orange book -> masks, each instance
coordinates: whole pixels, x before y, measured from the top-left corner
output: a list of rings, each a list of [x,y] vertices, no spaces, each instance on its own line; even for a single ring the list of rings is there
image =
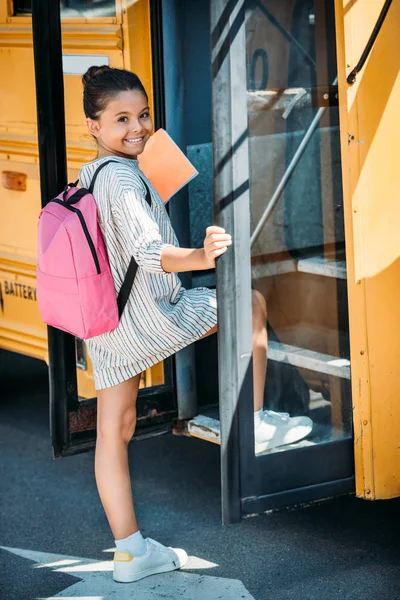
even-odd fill
[[[143,152],[138,158],[140,168],[157,191],[164,203],[165,203],[185,185],[198,175],[198,172],[165,130],[159,128],[151,137],[147,143]]]

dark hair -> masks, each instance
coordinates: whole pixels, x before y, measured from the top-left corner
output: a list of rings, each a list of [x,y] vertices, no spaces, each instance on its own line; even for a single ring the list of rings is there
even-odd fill
[[[147,99],[147,94],[138,76],[130,71],[105,66],[91,66],[83,76],[82,81],[84,87],[83,100],[83,106],[86,117],[96,120],[105,108],[112,97],[122,91],[136,90],[142,92]]]

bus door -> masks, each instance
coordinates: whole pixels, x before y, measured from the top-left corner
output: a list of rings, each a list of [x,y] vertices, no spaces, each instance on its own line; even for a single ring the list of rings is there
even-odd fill
[[[20,49],[27,54],[26,66],[35,72],[39,143],[40,184],[42,205],[58,194],[68,181],[76,181],[81,164],[95,158],[95,145],[87,134],[82,106],[82,75],[90,65],[107,65],[135,70],[143,82],[154,108],[156,127],[162,126],[162,101],[160,87],[153,94],[153,82],[156,72],[152,70],[151,49],[157,46],[152,40],[159,33],[157,2],[153,2],[151,12],[149,0],[141,0],[133,3],[120,0],[79,0],[45,1],[15,0],[11,19],[13,27],[25,29],[32,18],[35,65],[33,70],[32,49]],[[92,368],[84,343],[61,331],[48,327],[48,356],[50,380],[50,423],[54,457],[63,456],[92,448],[95,442],[96,414],[96,402]],[[138,423],[137,437],[161,434],[169,430],[173,419],[177,414],[172,358],[143,372],[140,387],[137,408]],[[38,196],[36,218],[41,202]],[[36,229],[36,219],[31,225],[32,231]],[[32,256],[36,257],[36,248],[32,248]],[[22,90],[13,90],[23,97]],[[60,29],[60,17],[62,22],[62,37]]]
[[[219,364],[223,519],[226,523],[238,520],[241,516],[352,492],[354,487],[349,328],[348,323],[345,244],[340,155],[334,0],[211,0],[211,49],[215,210],[216,222],[232,234],[235,247],[217,262],[217,281],[219,316]],[[268,305],[268,363],[264,410],[309,416],[314,424],[311,434],[296,443],[288,443],[256,453],[254,440],[251,287],[262,293]],[[274,416],[278,432],[281,417]]]

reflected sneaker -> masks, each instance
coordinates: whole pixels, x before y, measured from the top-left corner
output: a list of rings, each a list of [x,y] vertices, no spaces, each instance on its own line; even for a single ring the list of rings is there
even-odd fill
[[[150,538],[146,538],[147,552],[141,556],[133,556],[128,552],[114,552],[114,566],[113,579],[118,582],[127,583],[137,581],[145,577],[152,575],[171,571],[179,569],[186,564],[188,557],[185,550],[166,547]]]
[[[279,413],[274,411],[266,410],[262,412],[262,417],[255,422],[255,453],[258,454],[267,450],[281,446],[297,442],[306,437],[310,434],[313,428],[313,423],[311,419],[304,416],[292,417],[287,413]]]

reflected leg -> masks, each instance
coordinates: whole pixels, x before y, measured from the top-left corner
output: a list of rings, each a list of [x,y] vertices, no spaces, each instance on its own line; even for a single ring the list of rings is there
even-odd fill
[[[267,351],[268,339],[266,326],[267,318],[267,305],[264,296],[256,290],[252,290],[252,339],[253,361],[254,402],[254,412],[258,411],[263,408],[265,383],[267,366]],[[202,339],[211,335],[219,330],[217,325],[204,335]]]
[[[267,366],[267,355],[268,339],[266,326],[267,320],[267,305],[264,296],[256,290],[252,290],[252,330],[253,366],[254,396],[254,412],[258,411],[262,409],[264,404],[264,394]]]
[[[263,295],[258,291],[252,290],[252,329],[253,370],[254,392],[254,419],[255,451],[257,455],[265,451],[281,446],[294,443],[308,436],[312,430],[313,425],[311,420],[307,417],[291,417],[287,414],[263,409],[267,364],[267,350],[268,340],[266,327],[267,317],[267,305]],[[218,331],[216,325],[203,338]]]

